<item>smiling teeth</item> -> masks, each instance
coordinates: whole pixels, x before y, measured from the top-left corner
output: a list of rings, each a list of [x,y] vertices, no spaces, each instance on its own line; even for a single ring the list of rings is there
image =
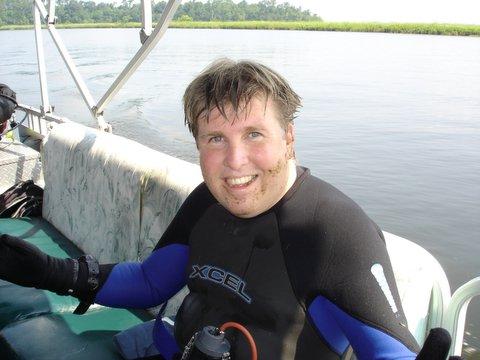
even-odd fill
[[[255,178],[255,175],[250,175],[252,176],[248,176],[237,178],[229,178],[227,179],[227,183],[230,185],[243,185],[251,181]]]

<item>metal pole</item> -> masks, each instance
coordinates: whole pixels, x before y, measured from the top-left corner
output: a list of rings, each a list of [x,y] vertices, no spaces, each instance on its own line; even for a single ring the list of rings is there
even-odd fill
[[[34,5],[33,13],[34,17],[34,26],[36,46],[37,56],[37,60],[39,72],[39,77],[41,94],[42,104],[42,113],[51,113],[51,109],[48,96],[48,92],[47,83],[45,61],[41,30],[41,23],[40,14],[39,10],[35,4]]]
[[[101,116],[100,112],[96,111],[95,102],[69,54],[54,24],[48,23],[47,27],[52,38],[61,56],[65,63],[67,68],[73,79],[84,101],[89,109],[91,114],[96,121],[100,129],[111,132],[111,126],[104,121],[103,116]],[[35,0],[35,3],[46,19],[47,13],[43,4],[40,0]]]
[[[55,0],[49,0],[49,5],[48,20],[47,18],[48,24],[54,24],[56,23],[55,10]]]
[[[89,109],[91,114],[96,121],[99,128],[106,131],[111,132],[111,129],[108,124],[106,124],[101,113],[96,110],[95,103],[93,98],[76,67],[67,50],[57,30],[53,24],[48,24],[48,29],[52,38],[64,61],[68,70],[70,73],[84,101]]]
[[[140,40],[142,44],[146,41],[147,38],[151,35],[152,31],[152,11],[151,0],[141,0],[141,7],[142,11],[141,14],[142,24],[142,28],[140,31]]]
[[[41,110],[35,108],[31,106],[22,104],[18,104],[18,109],[21,111],[25,112],[29,115],[28,120],[30,125],[31,124],[33,117],[42,117],[42,115]],[[59,116],[52,114],[45,114],[47,115],[43,116],[47,121],[52,121],[58,123],[62,123],[71,122],[68,118]]]
[[[34,0],[36,6],[40,12],[43,19],[46,20],[48,14],[44,5],[40,0]]]
[[[176,10],[180,4],[182,0],[170,0],[167,4],[161,18],[157,24],[153,33],[148,38],[132,59],[117,78],[100,100],[97,105],[97,114],[102,112],[106,106],[118,92],[121,88],[143,61],[155,46],[166,31],[171,20]]]
[[[53,40],[72,77],[84,100],[90,110],[96,105],[87,87],[78,71],[65,46],[54,25],[48,23],[48,29]]]

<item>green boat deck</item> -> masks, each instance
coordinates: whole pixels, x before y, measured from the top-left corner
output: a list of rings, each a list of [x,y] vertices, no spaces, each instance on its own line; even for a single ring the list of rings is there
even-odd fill
[[[43,290],[21,287],[5,281],[0,281],[0,353],[3,359],[62,359],[68,355],[68,359],[121,359],[113,341],[113,334],[152,318],[146,311],[104,308],[96,305],[84,315],[71,314],[79,303],[74,297],[62,296]],[[62,258],[79,256],[83,253],[44,219],[34,218],[25,218],[21,219],[0,219],[0,233],[7,233],[21,238],[35,245],[49,255]]]

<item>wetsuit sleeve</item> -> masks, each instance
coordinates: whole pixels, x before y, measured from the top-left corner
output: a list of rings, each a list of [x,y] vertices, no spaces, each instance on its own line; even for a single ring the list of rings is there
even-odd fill
[[[317,236],[322,237],[328,250],[328,260],[315,270],[322,272],[317,275],[316,294],[308,304],[308,313],[317,329],[332,347],[341,354],[349,343],[359,359],[414,359],[419,346],[408,330],[383,236],[380,230],[357,205],[348,199],[337,199],[326,210],[322,209],[322,224],[317,230]]]
[[[103,305],[112,307],[143,308],[149,308],[160,304],[167,300],[179,291],[186,283],[186,274],[185,270],[188,260],[188,246],[179,244],[171,244],[153,251],[151,255],[142,263],[135,263],[131,262],[121,263],[114,266],[107,280],[95,298],[95,302]]]
[[[327,345],[340,356],[350,343],[360,359],[386,359],[411,358],[419,349],[418,345],[408,329],[383,236],[379,228],[362,210],[355,202],[330,185],[312,176],[306,174],[296,194],[289,199],[278,214],[282,246],[289,275],[297,298],[305,309],[310,322]]]
[[[95,298],[96,303],[112,307],[149,308],[162,303],[178,292],[186,283],[186,269],[189,251],[188,241],[191,231],[203,213],[215,200],[203,182],[187,197],[150,256],[142,262],[129,262],[117,264],[113,267],[105,282]]]
[[[350,344],[359,360],[384,359],[416,359],[416,353],[412,351],[403,343],[389,334],[372,326],[367,325],[344,311],[323,296],[318,296],[310,305],[308,309],[308,313],[311,320],[316,329],[322,336],[332,349],[339,355],[343,354],[347,349]]]

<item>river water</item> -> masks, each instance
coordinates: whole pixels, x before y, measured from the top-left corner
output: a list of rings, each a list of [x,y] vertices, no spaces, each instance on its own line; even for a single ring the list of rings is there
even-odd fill
[[[181,100],[185,87],[196,74],[215,58],[223,57],[255,59],[272,67],[284,75],[303,99],[303,108],[296,121],[297,156],[301,164],[311,168],[312,173],[335,185],[359,203],[383,229],[417,242],[434,254],[445,269],[454,289],[480,273],[480,38],[362,33],[242,30],[203,30],[171,29],[106,110],[105,117],[113,126],[115,133],[137,140],[154,148],[193,162],[197,161],[194,142],[184,127]],[[99,99],[139,46],[138,30],[132,29],[84,29],[59,31],[95,99]],[[33,31],[1,31],[2,56],[0,62],[0,82],[10,84],[17,92],[20,103],[40,106],[40,100]],[[93,123],[48,34],[44,32],[50,96],[58,114],[89,125]],[[474,300],[468,311],[464,352],[469,358],[480,358],[480,302]]]

